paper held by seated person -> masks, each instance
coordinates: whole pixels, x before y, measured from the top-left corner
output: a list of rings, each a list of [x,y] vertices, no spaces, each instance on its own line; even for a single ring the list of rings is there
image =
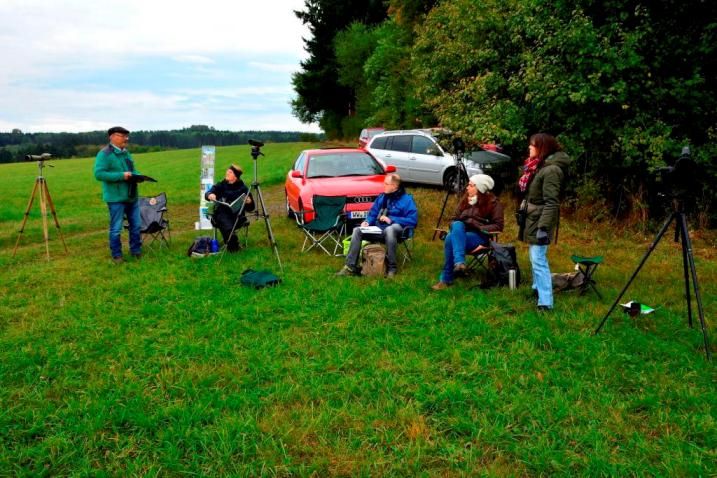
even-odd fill
[[[220,204],[229,207],[235,215],[243,210],[247,196],[246,192],[238,197],[233,202],[229,203],[218,200],[213,201],[217,204]]]
[[[382,234],[383,232],[381,228],[377,226],[367,226],[363,227],[360,227],[360,231],[365,234]]]

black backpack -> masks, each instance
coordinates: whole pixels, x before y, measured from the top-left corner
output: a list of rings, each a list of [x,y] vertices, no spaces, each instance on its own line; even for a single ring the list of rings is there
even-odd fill
[[[491,248],[488,258],[488,266],[489,272],[480,287],[487,288],[497,286],[509,286],[510,271],[515,270],[515,287],[520,286],[521,277],[515,247],[511,244],[499,244],[496,242],[491,242]]]
[[[212,252],[211,247],[212,238],[208,236],[201,236],[197,237],[189,248],[187,254],[190,257],[204,256],[208,255]]]

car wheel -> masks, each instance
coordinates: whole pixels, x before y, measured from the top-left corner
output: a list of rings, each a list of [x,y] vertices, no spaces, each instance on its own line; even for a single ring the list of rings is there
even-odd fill
[[[291,219],[295,219],[295,215],[291,208],[289,203],[288,196],[285,191],[286,205],[286,209],[287,217]]]
[[[445,174],[443,184],[446,191],[458,193],[462,192],[465,188],[468,182],[468,178],[465,171],[460,171],[456,168],[450,168]]]

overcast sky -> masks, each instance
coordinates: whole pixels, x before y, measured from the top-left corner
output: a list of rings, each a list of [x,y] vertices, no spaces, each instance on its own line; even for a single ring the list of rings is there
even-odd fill
[[[131,130],[173,129],[199,124],[232,130],[283,130],[318,131],[318,126],[302,124],[291,115],[290,101],[294,95],[291,84],[291,74],[299,69],[299,61],[306,57],[302,38],[310,35],[292,11],[304,9],[302,0],[0,0],[0,132],[18,128],[25,132],[91,131],[121,124]]]

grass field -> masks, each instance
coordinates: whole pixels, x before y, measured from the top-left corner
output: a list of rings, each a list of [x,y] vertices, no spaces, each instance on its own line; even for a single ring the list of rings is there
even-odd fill
[[[16,258],[12,251],[37,171],[34,162],[0,167],[0,476],[223,476],[461,476],[606,475],[717,476],[717,368],[705,360],[700,330],[687,328],[680,249],[666,236],[626,296],[658,308],[654,314],[633,320],[616,311],[599,336],[590,335],[653,239],[626,230],[562,220],[560,241],[548,254],[554,272],[571,271],[570,254],[605,254],[606,261],[595,277],[606,300],[566,293],[557,295],[553,314],[537,315],[525,282],[519,290],[476,290],[469,278],[440,294],[430,291],[442,263],[442,243],[430,240],[444,194],[438,190],[411,186],[421,211],[413,258],[393,281],[377,278],[334,278],[342,260],[317,253],[300,254],[301,234],[284,214],[283,177],[303,144],[268,144],[259,162],[262,185],[285,269],[280,287],[256,291],[238,285],[241,272],[247,268],[278,270],[261,223],[250,226],[250,249],[223,259],[187,259],[186,250],[196,234],[200,151],[192,150],[136,155],[137,168],[160,182],[141,186],[142,194],[168,192],[173,247],[118,266],[110,262],[107,245],[107,211],[92,173],[93,159],[55,161],[45,172],[70,252],[65,256],[53,226],[50,232],[52,261],[45,260],[38,208],[33,208]],[[693,242],[705,311],[715,344],[717,265],[714,233],[694,233]],[[240,162],[251,179],[252,162],[247,147],[218,148],[218,170],[232,161]],[[524,277],[530,282],[526,246],[517,245]],[[515,238],[514,222],[508,218],[503,243]]]

